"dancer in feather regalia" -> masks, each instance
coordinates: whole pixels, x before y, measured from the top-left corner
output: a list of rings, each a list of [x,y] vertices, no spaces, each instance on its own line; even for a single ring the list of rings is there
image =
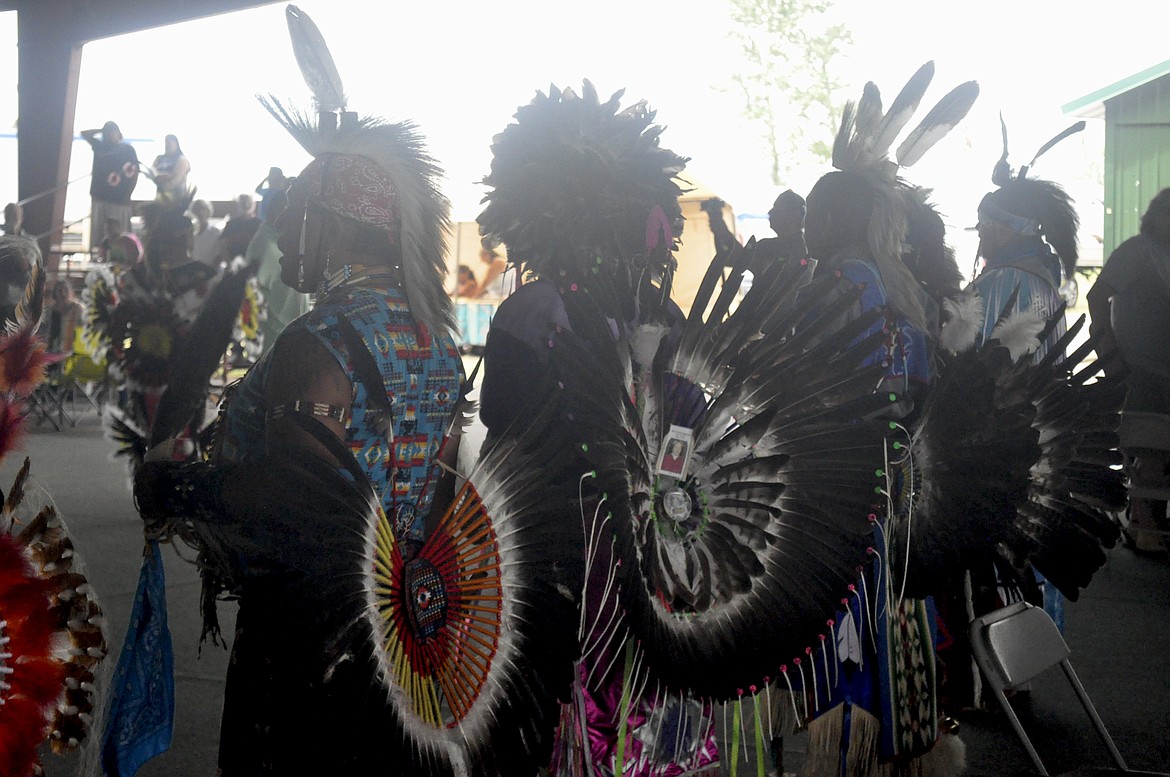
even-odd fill
[[[1061,363],[1071,342],[1065,317],[1066,302],[1075,301],[1078,218],[1071,198],[1057,183],[1027,176],[1040,158],[1055,145],[1085,127],[1080,121],[1043,144],[1028,164],[1013,172],[1008,162],[1007,129],[1001,118],[1004,150],[991,175],[998,188],[985,196],[978,207],[979,257],[985,261],[982,270],[962,295],[954,295],[948,306],[948,325],[944,337],[946,349],[954,354],[995,341],[1007,349],[1014,362],[1023,352],[1028,363]],[[977,562],[964,571],[950,571],[949,595],[939,599],[951,620],[968,613],[979,616],[1022,596],[1043,607],[1063,631],[1063,592],[1072,587],[1071,600],[1101,562],[1100,542],[1113,543],[1108,519],[1101,526],[1088,528],[1086,552],[1074,552],[1080,541],[1060,554],[1049,551],[1047,557],[1030,564],[1025,560],[1029,554],[1016,551],[1014,560],[992,554],[972,555]],[[965,631],[960,629],[945,656],[949,667],[948,696],[956,708],[981,704],[981,679],[970,658]],[[1101,415],[1097,420],[1082,418],[1086,433],[1103,421],[1114,428],[1116,380],[1085,388],[1103,395],[1092,402]],[[1117,492],[1116,478],[1110,473],[1089,498],[1116,509],[1124,497]],[[946,359],[953,376],[961,375],[975,357],[985,362],[1003,360],[990,352],[979,357],[968,355]],[[1030,423],[1030,412],[1014,418],[1001,412],[1003,440],[1011,436],[1010,427]],[[948,378],[953,384],[969,380],[972,387],[983,382],[968,371],[963,379]],[[1097,370],[1086,367],[1078,380],[1085,383]],[[1046,581],[1044,567],[1053,570],[1059,581]],[[997,404],[1017,391],[998,392]],[[1075,355],[1069,370],[1079,370],[1080,356]],[[1006,507],[1016,501],[1005,496],[998,502]],[[1001,383],[1018,386],[1014,378],[1003,377]],[[1027,482],[1019,473],[1007,482]],[[1038,581],[1030,568],[1042,570]],[[1063,554],[1064,563],[1053,564]]]
[[[937,219],[923,212],[923,193],[895,178],[896,165],[885,158],[894,138],[917,106],[933,71],[927,64],[911,80],[886,112],[875,86],[868,84],[859,103],[847,106],[833,154],[838,171],[822,178],[808,196],[807,242],[820,271],[834,269],[867,284],[861,307],[890,304],[889,342],[872,356],[886,364],[886,378],[915,401],[889,422],[892,455],[882,468],[886,503],[875,526],[876,559],[860,580],[870,593],[837,615],[834,685],[830,703],[811,724],[807,774],[816,775],[960,774],[963,750],[941,722],[931,596],[950,592],[947,581],[957,569],[996,558],[1023,578],[1028,568],[1051,569],[1053,583],[1074,597],[1104,560],[1103,548],[1114,541],[1107,513],[1124,496],[1116,464],[1117,384],[1095,378],[1096,366],[1075,367],[1092,348],[1091,344],[1064,357],[1073,337],[1062,337],[1037,364],[1029,357],[1060,321],[1006,321],[978,349],[972,347],[974,333],[955,312],[953,259],[933,266],[923,258],[944,256]],[[898,166],[911,164],[966,113],[977,90],[966,83],[945,96],[897,150]],[[951,634],[965,633],[968,617],[963,609],[946,622]],[[947,325],[939,332],[932,313],[939,301]]]
[[[272,100],[265,105],[314,157],[289,192],[289,205],[277,221],[283,282],[300,291],[317,291],[315,308],[291,324],[225,400],[209,459],[189,464],[148,461],[135,481],[135,498],[152,535],[194,545],[205,581],[205,626],[215,638],[214,597],[226,591],[241,601],[224,704],[219,763],[222,775],[317,773],[531,775],[549,759],[559,700],[566,698],[577,647],[573,629],[582,555],[579,528],[554,519],[576,492],[544,476],[544,467],[560,470],[572,449],[552,419],[558,403],[529,420],[527,432],[494,444],[459,488],[440,463],[457,460],[462,367],[452,336],[452,304],[443,289],[443,241],[449,206],[437,189],[440,173],[412,122],[389,123],[347,112],[339,78],[317,27],[292,5],[287,13],[295,54],[318,101],[315,119],[299,117]]]
[[[941,224],[930,212],[924,192],[898,178],[898,169],[912,165],[966,115],[979,91],[975,82],[964,83],[944,96],[900,144],[893,160],[889,151],[919,107],[935,71],[931,62],[920,68],[886,109],[876,84],[867,83],[859,102],[846,104],[833,150],[834,171],[822,177],[807,196],[806,238],[811,256],[818,260],[817,273],[840,273],[865,287],[856,312],[881,311],[883,320],[869,330],[882,339],[865,361],[883,366],[880,390],[897,390],[903,401],[884,410],[889,425],[890,455],[880,469],[886,502],[875,512],[874,543],[877,553],[856,584],[864,593],[835,616],[834,682],[811,722],[807,772],[812,775],[908,773],[936,766],[941,774],[958,773],[962,756],[953,736],[940,736],[936,689],[934,614],[930,602],[905,596],[890,577],[890,525],[901,505],[898,489],[914,487],[900,478],[909,427],[928,391],[935,369],[932,353],[938,330],[938,298],[957,283],[958,272],[944,246]]]
[[[573,704],[566,706],[554,770],[561,774],[678,774],[751,760],[763,768],[770,739],[783,718],[807,716],[807,702],[773,689],[826,688],[825,640],[833,604],[849,595],[857,570],[872,551],[869,520],[875,505],[873,474],[883,459],[883,426],[860,420],[899,399],[873,390],[883,368],[860,365],[880,336],[862,336],[877,314],[844,321],[861,290],[833,275],[811,283],[809,262],[770,263],[740,300],[740,280],[753,259],[749,249],[715,257],[688,317],[669,300],[678,191],[674,178],[685,160],[658,145],[659,129],[642,103],[620,111],[620,93],[603,102],[587,81],[580,96],[568,89],[539,94],[497,138],[481,231],[508,244],[509,255],[537,276],[501,305],[487,341],[481,413],[492,439],[504,437],[552,391],[568,404],[564,424],[575,442],[575,467],[558,475],[581,489],[580,517],[587,537],[587,574],[580,629],[582,653]]]

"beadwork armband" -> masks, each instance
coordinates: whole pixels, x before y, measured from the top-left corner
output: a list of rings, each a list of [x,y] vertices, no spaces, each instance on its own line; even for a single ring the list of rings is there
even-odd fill
[[[283,417],[290,413],[297,413],[324,418],[328,418],[344,424],[347,417],[347,407],[303,400],[294,400],[294,401],[276,406],[267,411],[265,417],[269,421]]]

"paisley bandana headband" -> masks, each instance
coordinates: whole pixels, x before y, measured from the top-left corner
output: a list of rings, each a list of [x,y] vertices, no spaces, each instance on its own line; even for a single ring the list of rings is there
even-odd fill
[[[392,242],[397,242],[399,204],[397,191],[385,172],[371,160],[362,156],[342,154],[323,154],[310,163],[298,177],[295,186],[308,199],[339,215],[389,232]]]

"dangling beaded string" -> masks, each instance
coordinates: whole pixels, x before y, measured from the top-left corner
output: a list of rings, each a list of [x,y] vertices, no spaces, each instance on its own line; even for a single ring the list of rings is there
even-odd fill
[[[809,709],[809,702],[807,696],[808,683],[804,672],[804,668],[800,657],[796,657],[793,661],[800,673],[801,684],[804,692],[802,694],[804,710],[804,715],[806,720],[811,719],[812,715]],[[814,698],[817,693],[814,686]]]
[[[783,676],[789,692],[790,701],[793,709],[794,719],[799,727],[804,721],[796,705],[796,695],[787,672],[787,665],[780,665],[780,671]]]
[[[827,697],[831,696],[831,689],[833,686],[830,680],[829,673],[828,648],[830,643],[826,641],[826,634],[819,634],[818,636],[821,642],[821,650],[823,662],[823,667],[825,675],[825,684]],[[832,626],[832,621],[830,620],[828,625]]]
[[[812,679],[813,693],[813,704],[815,711],[819,713],[820,709],[820,703],[816,671],[815,659],[812,647],[805,647],[805,654],[809,659],[810,665],[810,669],[809,673]],[[803,677],[803,665],[802,667],[802,679]]]
[[[682,755],[684,725],[689,724],[689,713],[684,694],[680,691],[678,696],[680,713],[682,721],[680,725],[676,726],[675,739],[674,745],[672,751],[672,761],[678,762]]]
[[[916,502],[914,490],[915,484],[915,463],[909,447],[907,445],[905,456],[895,464],[900,464],[908,461],[909,469],[909,475],[907,479],[907,486],[908,490],[907,501],[908,506],[906,522],[906,544],[904,560],[904,567],[901,585],[898,597],[898,606],[901,607],[904,598],[909,566],[912,524]],[[900,430],[908,439],[912,439],[908,429],[894,421],[890,421],[890,427]],[[903,444],[896,440],[892,444],[896,451]],[[887,471],[889,461],[887,451]]]
[[[837,633],[835,620],[831,618],[827,620],[827,625],[829,629],[829,634],[833,640],[832,645],[834,649],[833,660],[832,665],[834,669],[833,683],[835,687],[839,682],[840,660],[838,655],[835,649]]]
[[[869,518],[877,534],[877,540],[882,550],[880,558],[876,560],[878,577],[875,581],[875,589],[885,593],[883,608],[884,613],[888,618],[891,612],[890,603],[892,592],[887,575],[882,565],[882,560],[889,558],[889,550],[888,539],[885,527],[875,514],[871,513]],[[875,472],[876,476],[883,479],[885,486],[875,487],[875,492],[883,496],[886,503],[886,510],[885,514],[888,521],[892,521],[895,514],[891,492],[891,482],[887,465]],[[886,461],[886,446],[883,444],[883,457]]]
[[[871,644],[876,652],[876,623],[874,615],[869,605],[869,600],[866,581],[865,582],[864,568],[859,568],[859,577],[861,584],[861,590],[859,597],[864,606],[865,622],[868,627],[868,632],[871,640]]]
[[[602,632],[608,635],[603,643],[597,647],[603,653],[607,651],[621,629],[614,624],[621,621],[612,615],[611,619],[607,626],[607,632]],[[614,650],[611,659],[602,672],[601,676],[608,676],[616,663],[620,651]],[[598,664],[594,664],[587,678],[587,684],[592,685],[595,675],[595,671],[601,666]]]

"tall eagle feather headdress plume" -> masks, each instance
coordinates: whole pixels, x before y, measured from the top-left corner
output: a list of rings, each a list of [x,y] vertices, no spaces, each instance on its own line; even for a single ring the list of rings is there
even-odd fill
[[[865,177],[873,187],[874,201],[867,238],[868,248],[879,268],[893,306],[922,331],[928,331],[925,311],[916,296],[917,274],[921,275],[926,269],[912,273],[902,260],[908,249],[908,213],[927,206],[923,192],[899,179],[898,170],[915,164],[966,116],[979,94],[978,84],[973,81],[962,83],[945,94],[906,136],[891,159],[889,149],[915,114],[934,76],[934,62],[926,62],[907,82],[888,109],[884,111],[880,92],[874,83],[867,83],[859,100],[846,103],[832,150],[832,164],[837,170]],[[953,257],[943,255],[933,261],[953,264]],[[943,273],[948,277],[958,277],[957,269]],[[938,277],[939,268],[929,268]]]
[[[452,301],[441,289],[446,270],[445,237],[450,227],[450,204],[440,190],[441,169],[427,151],[423,137],[412,121],[391,123],[375,118],[359,118],[356,113],[345,111],[347,105],[340,77],[323,37],[309,16],[295,6],[289,6],[286,15],[295,55],[307,85],[311,88],[318,112],[315,120],[283,105],[276,97],[258,97],[266,109],[314,158],[328,153],[361,155],[374,161],[388,176],[399,194],[402,264],[406,297],[414,318],[435,333],[453,331],[456,326]]]

